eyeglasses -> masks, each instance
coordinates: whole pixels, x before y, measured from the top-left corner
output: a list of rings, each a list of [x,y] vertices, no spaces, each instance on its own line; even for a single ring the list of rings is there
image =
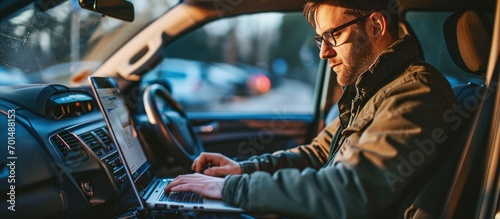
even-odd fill
[[[335,33],[347,27],[363,20],[364,19],[368,18],[371,14],[367,14],[367,15],[360,17],[341,25],[337,27],[326,31],[320,36],[318,36],[314,37],[314,41],[320,50],[322,45],[323,39],[327,45],[332,48],[337,46],[337,40],[338,36],[335,35]]]

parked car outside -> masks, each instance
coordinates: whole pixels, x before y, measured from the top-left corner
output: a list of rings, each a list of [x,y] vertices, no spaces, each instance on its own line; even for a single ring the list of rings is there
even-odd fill
[[[171,87],[173,97],[188,110],[194,110],[205,107],[208,105],[226,101],[232,98],[242,98],[254,95],[259,95],[264,94],[270,91],[272,85],[269,73],[262,69],[245,65],[233,65],[225,63],[207,62],[169,58],[165,58],[158,66],[145,76],[144,83],[148,84],[148,80],[161,78],[165,80]]]

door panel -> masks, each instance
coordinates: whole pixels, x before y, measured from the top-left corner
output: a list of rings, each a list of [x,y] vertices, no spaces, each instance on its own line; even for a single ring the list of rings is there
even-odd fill
[[[311,115],[283,115],[279,116],[275,115],[238,115],[226,116],[222,115],[218,116],[199,113],[190,113],[189,116],[197,129],[198,133],[202,140],[206,151],[221,153],[238,160],[245,159],[251,156],[266,153],[271,153],[275,151],[290,148],[300,144],[304,144],[308,131],[312,125],[313,119]]]

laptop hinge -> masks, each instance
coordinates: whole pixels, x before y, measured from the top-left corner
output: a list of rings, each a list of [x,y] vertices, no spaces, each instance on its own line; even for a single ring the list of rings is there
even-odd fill
[[[146,189],[144,195],[143,193],[142,198],[143,200],[147,200],[157,186],[159,182],[160,181],[155,179],[157,178],[153,178],[152,183],[149,184]]]

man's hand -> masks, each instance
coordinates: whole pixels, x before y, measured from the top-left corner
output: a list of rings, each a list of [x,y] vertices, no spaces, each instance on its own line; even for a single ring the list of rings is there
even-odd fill
[[[236,162],[220,154],[214,153],[201,153],[201,155],[194,160],[191,169],[198,173],[202,173],[206,175],[215,176],[226,176],[230,174],[243,174],[240,165]]]
[[[177,177],[165,187],[165,192],[167,193],[171,191],[176,192],[189,191],[197,193],[209,198],[222,199],[222,189],[224,181],[224,178],[212,177],[201,174],[195,173],[196,174],[181,175]]]

